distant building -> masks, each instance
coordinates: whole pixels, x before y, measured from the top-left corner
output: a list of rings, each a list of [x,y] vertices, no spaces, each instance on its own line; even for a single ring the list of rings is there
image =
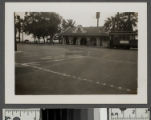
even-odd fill
[[[103,27],[82,27],[80,24],[79,26],[72,28],[67,28],[67,30],[66,31],[62,33],[63,38],[62,42],[63,44],[76,45],[81,45],[94,46],[109,47],[109,33],[104,31]]]
[[[80,45],[93,46],[109,48],[113,48],[115,47],[117,48],[122,47],[131,48],[129,47],[137,48],[138,41],[136,37],[137,37],[137,32],[123,32],[119,31],[113,32],[107,32],[102,28],[104,27],[82,27],[80,24],[79,26],[72,28],[67,28],[62,34],[63,39],[62,40],[62,44],[73,45]]]

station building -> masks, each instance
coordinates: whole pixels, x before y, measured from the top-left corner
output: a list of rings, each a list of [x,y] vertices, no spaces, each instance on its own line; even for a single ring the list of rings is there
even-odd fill
[[[109,33],[104,31],[103,27],[82,27],[80,24],[79,26],[72,28],[68,28],[62,33],[63,39],[62,43],[64,44],[73,45],[81,45],[94,46],[109,47]]]
[[[103,27],[82,27],[80,24],[79,26],[71,28],[67,28],[62,34],[63,39],[62,40],[62,44],[73,45],[78,45],[95,46],[99,47],[108,48],[115,47],[128,46],[128,48],[133,47],[137,48],[138,41],[137,38],[137,32],[126,32],[122,31],[112,32],[106,32]]]

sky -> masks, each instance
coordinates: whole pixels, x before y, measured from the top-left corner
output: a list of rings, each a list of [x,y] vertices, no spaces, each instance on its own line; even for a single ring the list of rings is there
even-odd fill
[[[55,12],[57,13],[65,19],[73,19],[76,23],[76,25],[81,25],[85,27],[93,26],[97,26],[96,12],[100,12],[99,26],[103,26],[105,21],[108,17],[114,16],[117,13],[115,12],[105,12],[97,11],[90,9],[90,10],[88,9],[86,10],[79,10],[81,11],[75,10],[70,11],[68,10],[54,10],[50,12]],[[24,12],[16,12],[17,15],[19,15],[23,18],[24,16]]]

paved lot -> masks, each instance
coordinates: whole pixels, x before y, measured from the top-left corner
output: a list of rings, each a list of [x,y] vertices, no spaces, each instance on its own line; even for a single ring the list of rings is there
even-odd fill
[[[52,46],[48,45],[35,45],[20,44],[18,47],[18,52],[15,53],[16,58],[16,69],[15,90],[16,94],[33,94],[37,95],[50,94],[137,94],[137,50],[128,50],[110,49],[89,47],[71,46],[62,46],[56,45]]]

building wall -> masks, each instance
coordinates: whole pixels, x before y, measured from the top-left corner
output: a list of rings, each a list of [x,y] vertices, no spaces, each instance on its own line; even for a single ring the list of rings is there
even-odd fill
[[[110,43],[109,38],[105,37],[107,38],[101,37],[90,37],[86,36],[88,37],[83,37],[79,36],[75,37],[67,36],[69,37],[63,37],[63,44],[67,44],[69,40],[69,45],[73,45],[74,41],[73,43],[74,39],[76,42],[75,41],[76,44],[74,45],[82,45],[91,46],[104,47],[104,48],[109,47],[110,44],[108,43]]]

